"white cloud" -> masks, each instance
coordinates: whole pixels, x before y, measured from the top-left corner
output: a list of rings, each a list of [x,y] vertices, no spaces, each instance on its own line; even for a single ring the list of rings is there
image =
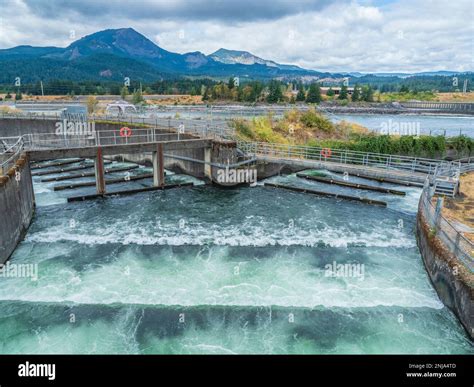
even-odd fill
[[[376,1],[354,2],[339,1],[332,4],[321,0],[316,7],[304,6],[312,2],[305,2],[291,10],[281,1],[267,4],[267,8],[261,7],[255,8],[256,16],[250,20],[239,17],[233,19],[231,13],[221,4],[212,13],[209,6],[192,12],[181,7],[184,2],[179,2],[173,7],[164,8],[167,2],[158,2],[162,15],[152,13],[158,11],[149,2],[144,4],[150,7],[147,15],[147,7],[139,7],[132,12],[123,9],[115,14],[90,11],[100,9],[101,1],[94,1],[94,8],[84,8],[87,2],[73,2],[75,6],[58,8],[61,2],[57,0],[56,8],[50,12],[51,19],[47,19],[47,13],[26,5],[27,0],[0,0],[6,2],[2,12],[3,17],[0,27],[0,47],[5,48],[20,44],[65,46],[71,43],[70,31],[75,30],[76,38],[107,28],[133,27],[167,50],[177,52],[201,51],[208,54],[222,47],[249,51],[264,58],[323,71],[405,72],[448,69],[462,71],[473,70],[473,52],[474,20],[472,0],[458,0],[454,2],[430,0],[402,0],[380,4]],[[236,8],[236,2],[232,2],[232,9]],[[266,11],[268,18],[261,17]],[[206,2],[212,5],[216,0]]]

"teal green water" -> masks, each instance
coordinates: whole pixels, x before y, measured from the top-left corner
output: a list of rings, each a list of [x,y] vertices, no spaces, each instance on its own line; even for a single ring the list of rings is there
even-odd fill
[[[27,236],[13,255],[11,263],[38,263],[38,281],[27,278],[0,278],[0,353],[420,353],[474,353],[473,346],[456,318],[439,300],[424,269],[414,235],[414,223],[419,189],[408,189],[406,198],[371,193],[365,196],[387,200],[388,208],[377,207],[301,194],[261,186],[228,190],[202,186],[80,203],[64,203],[64,193],[53,193],[51,184],[39,183],[35,177],[37,212]],[[364,278],[326,276],[325,264],[364,264]],[[280,182],[314,187],[319,184],[290,176],[275,178]],[[189,178],[173,175],[169,181],[185,180]]]

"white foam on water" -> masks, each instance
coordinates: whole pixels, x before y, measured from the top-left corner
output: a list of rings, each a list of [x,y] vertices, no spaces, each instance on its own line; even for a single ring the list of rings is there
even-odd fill
[[[334,247],[347,247],[353,245],[372,247],[404,247],[409,248],[417,246],[414,238],[402,230],[394,228],[393,230],[373,229],[367,232],[363,231],[357,231],[342,227],[337,228],[327,225],[319,229],[304,229],[293,231],[282,228],[277,228],[267,223],[260,224],[252,223],[234,226],[215,224],[192,224],[183,229],[162,225],[142,223],[130,223],[126,225],[119,222],[110,224],[104,224],[100,227],[92,230],[82,229],[65,232],[63,224],[27,235],[26,242],[37,243],[52,243],[60,241],[67,241],[90,245],[106,244],[110,243],[148,245],[169,245],[173,246],[190,245],[247,246],[316,246],[321,244]]]
[[[0,352],[9,353],[412,353],[448,352],[453,348],[464,348],[463,335],[457,331],[451,337],[450,325],[437,319],[447,313],[429,282],[410,229],[397,229],[398,216],[393,212],[326,200],[302,200],[294,203],[297,210],[296,228],[292,230],[281,224],[291,218],[292,200],[282,192],[274,203],[262,195],[250,198],[241,195],[239,205],[222,211],[210,220],[206,213],[212,203],[205,192],[185,196],[176,193],[159,196],[141,195],[137,201],[106,201],[77,208],[77,226],[73,229],[66,227],[72,213],[46,209],[40,213],[32,229],[11,260],[39,263],[39,281],[19,278],[0,279],[0,301],[66,304],[112,305],[122,310],[109,321],[98,319],[74,328],[70,323],[42,327],[36,335],[11,328],[15,339],[0,345]],[[232,321],[227,325],[220,321],[207,321],[205,329],[191,323],[177,336],[149,335],[139,341],[137,335],[143,316],[140,306],[177,307],[246,307],[262,306],[271,310],[273,306],[309,310],[328,308],[336,323],[349,319],[361,309],[367,308],[370,318],[357,333],[339,336],[333,346],[325,344],[326,332],[319,332],[316,340],[296,334],[288,321],[260,322],[255,326]],[[322,245],[349,251],[350,260],[365,264],[365,279],[325,277],[323,258],[314,254]],[[411,317],[403,326],[383,308],[405,308],[435,316],[428,321]],[[419,193],[414,189],[395,206],[413,212]],[[41,194],[53,203],[61,198],[46,188]],[[246,247],[258,247],[269,254],[249,254]],[[245,206],[262,207],[268,215],[246,210]],[[178,228],[179,217],[186,217],[186,227]],[[335,259],[348,259],[348,255],[333,253]],[[430,338],[423,335],[429,326],[434,333]],[[165,209],[173,203],[177,206],[169,214]],[[197,204],[187,211],[190,197]],[[238,216],[227,216],[227,211],[238,211]],[[177,251],[162,246],[181,246]],[[315,249],[298,248],[306,245]]]
[[[130,342],[134,337],[129,338],[125,336],[125,331],[118,333],[106,321],[98,320],[90,323],[81,325],[69,323],[43,327],[40,327],[33,333],[29,331],[16,332],[15,337],[4,341],[0,347],[0,353],[7,354],[116,354],[125,354],[138,353],[137,345],[130,346]]]
[[[266,306],[274,305],[313,308],[318,306],[333,307],[372,307],[383,306],[428,307],[438,309],[443,307],[426,278],[421,265],[413,265],[413,255],[403,250],[405,257],[399,257],[399,250],[385,256],[369,255],[366,265],[364,278],[328,277],[324,267],[315,266],[319,258],[303,253],[290,257],[282,253],[262,259],[243,260],[238,257],[230,258],[228,248],[215,246],[206,256],[199,253],[184,258],[165,251],[154,257],[147,256],[138,248],[124,250],[109,262],[95,265],[89,265],[79,271],[72,268],[70,260],[63,261],[52,258],[39,265],[37,282],[21,278],[9,278],[0,283],[0,300],[14,300],[44,302],[72,302],[80,304],[111,304],[176,305],[188,306],[203,305]]]

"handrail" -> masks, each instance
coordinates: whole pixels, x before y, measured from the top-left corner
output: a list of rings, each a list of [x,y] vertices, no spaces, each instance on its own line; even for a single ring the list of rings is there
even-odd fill
[[[428,184],[423,190],[420,199],[420,207],[425,219],[431,227],[454,255],[472,272],[474,272],[474,243],[467,238],[453,226],[453,224],[441,214],[441,211],[438,212],[431,201],[432,196],[431,194],[433,191]]]
[[[203,107],[197,106],[191,107],[184,105],[172,106],[166,106],[148,110],[146,113],[128,114],[122,115],[110,114],[94,114],[88,115],[85,113],[66,113],[54,111],[36,112],[25,112],[21,111],[13,112],[1,112],[2,118],[23,118],[45,120],[49,120],[56,119],[61,120],[71,115],[83,115],[91,120],[105,120],[132,124],[135,123],[146,123],[152,125],[170,126],[172,121],[173,123],[180,122],[192,123],[194,125],[207,126],[207,131],[213,131],[221,137],[227,139],[235,139],[235,129],[231,128],[224,128],[213,125],[213,113],[219,117],[219,111],[234,112],[241,114],[246,111],[246,107],[219,107],[215,106],[207,109],[207,116],[205,119],[188,117],[189,118],[171,117],[175,112],[181,108],[185,108],[189,111],[197,110]],[[259,114],[267,111],[282,112],[296,108],[293,106],[256,106],[251,108],[251,112]],[[170,112],[170,117],[157,117],[156,112],[163,113]],[[220,117],[220,121],[230,121],[237,116],[232,117]],[[332,115],[325,107],[319,106],[318,108],[327,113]],[[304,106],[299,106],[298,110],[306,110],[309,108]],[[449,143],[449,135],[447,138],[444,130],[444,135]],[[463,129],[460,129],[460,135]]]
[[[14,137],[17,141],[1,152],[0,153],[0,176],[10,169],[10,165],[15,163],[19,157],[24,147],[24,143],[23,136],[18,137]],[[10,156],[9,157],[5,159],[6,156]]]
[[[194,139],[187,136],[197,134],[192,131],[186,131],[183,133],[178,131],[164,133],[157,129],[151,128],[147,129],[139,128],[131,128],[131,134],[121,135],[119,130],[106,130],[96,131],[81,135],[58,135],[55,133],[47,133],[27,134],[23,135],[25,146],[28,150],[66,148],[78,148],[86,146],[128,145],[129,144],[150,143],[162,141],[162,136],[169,136],[173,138],[165,141],[184,141]],[[200,139],[213,139],[212,135],[200,133]]]
[[[293,158],[315,160],[348,164],[357,164],[380,167],[387,169],[399,169],[426,174],[432,176],[436,173],[441,176],[450,177],[456,176],[456,173],[463,173],[474,169],[471,163],[471,158],[466,158],[450,162],[428,158],[359,151],[344,149],[330,149],[329,155],[323,155],[327,148],[299,145],[280,144],[261,142],[238,141],[238,146],[243,150],[249,153],[260,154],[284,158]],[[149,124],[155,124],[155,128],[139,128],[133,129],[134,136],[117,139],[117,135],[109,136],[115,130],[105,131],[97,131],[95,137],[71,138],[67,136],[60,138],[51,133],[45,134],[29,134],[24,136],[26,144],[30,147],[38,146],[42,148],[55,147],[59,145],[70,146],[100,145],[101,141],[125,144],[143,139],[148,143],[150,138],[155,141],[158,136],[176,134],[178,141],[182,133],[195,134],[202,137],[211,138],[235,138],[235,130],[223,128],[211,125],[206,120],[150,117],[125,116],[121,117],[111,117],[116,122],[127,122],[134,120],[136,124],[147,119],[153,119]],[[169,133],[157,133],[160,127],[168,128]],[[89,118],[98,119],[105,118],[103,116],[93,115]],[[136,133],[144,133],[141,138]],[[49,139],[42,140],[41,136]],[[175,128],[180,125],[180,129]]]
[[[411,160],[418,160],[438,163],[442,160],[417,157],[401,155],[370,152],[357,151],[345,149],[332,149],[331,147],[332,152],[337,151],[348,152],[356,154],[364,155],[368,154],[380,156],[392,157],[403,158]],[[291,149],[329,149],[323,147],[303,145],[294,145],[277,143],[261,142],[253,142],[238,140],[238,143],[245,144],[256,144],[260,146],[274,146],[287,147],[285,148],[291,147]]]
[[[437,169],[453,169],[452,163],[440,160],[399,155],[395,155],[367,152],[355,151],[344,149],[335,149],[298,145],[279,144],[256,142],[237,141],[238,147],[250,154],[272,157],[279,159],[302,159],[325,162],[333,162],[343,164],[356,164],[368,166],[373,166],[386,169],[401,169],[430,175],[434,175]]]

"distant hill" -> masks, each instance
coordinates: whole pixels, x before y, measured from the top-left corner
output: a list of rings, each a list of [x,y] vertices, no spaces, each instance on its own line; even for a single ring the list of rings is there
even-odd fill
[[[75,81],[110,81],[121,82],[125,76],[137,81],[149,82],[182,77],[207,77],[220,79],[237,76],[243,79],[260,79],[301,80],[309,82],[319,78],[343,79],[344,74],[323,72],[305,69],[294,65],[282,64],[256,56],[246,51],[229,50],[222,48],[207,56],[199,51],[182,54],[174,53],[161,48],[143,35],[131,28],[109,29],[88,35],[74,42],[65,48],[51,47],[18,46],[13,48],[0,50],[0,84],[12,84],[15,77],[20,77],[23,83],[30,83],[55,79]],[[401,73],[387,73],[367,74],[355,72],[345,74],[356,82],[361,79],[398,79],[415,76],[454,75],[453,71],[438,71],[415,74]]]
[[[252,79],[279,78],[294,78],[302,75],[313,76],[324,76],[329,74],[287,65],[281,65],[275,62],[262,59],[243,51],[234,51],[222,49],[208,56],[200,52],[193,52],[182,54],[174,53],[163,49],[141,34],[131,28],[109,29],[86,36],[74,42],[65,48],[21,46],[0,50],[0,63],[2,67],[0,82],[9,82],[17,76],[21,77],[24,82],[34,82],[40,80],[48,80],[52,77],[71,80],[122,80],[125,75],[141,81],[148,81],[179,76],[196,76],[225,77],[236,76]]]
[[[379,77],[391,77],[404,78],[416,76],[452,76],[461,73],[456,71],[433,71],[429,72],[407,73],[368,73],[352,72],[345,74],[353,77],[357,77],[357,78],[371,75]],[[463,74],[469,74],[473,72],[463,72]]]
[[[238,64],[249,65],[258,64],[285,70],[301,72],[305,72],[308,71],[297,66],[291,65],[286,65],[280,64],[270,60],[266,60],[256,56],[246,51],[227,50],[227,49],[222,48],[214,52],[209,57],[216,61],[227,64]]]

